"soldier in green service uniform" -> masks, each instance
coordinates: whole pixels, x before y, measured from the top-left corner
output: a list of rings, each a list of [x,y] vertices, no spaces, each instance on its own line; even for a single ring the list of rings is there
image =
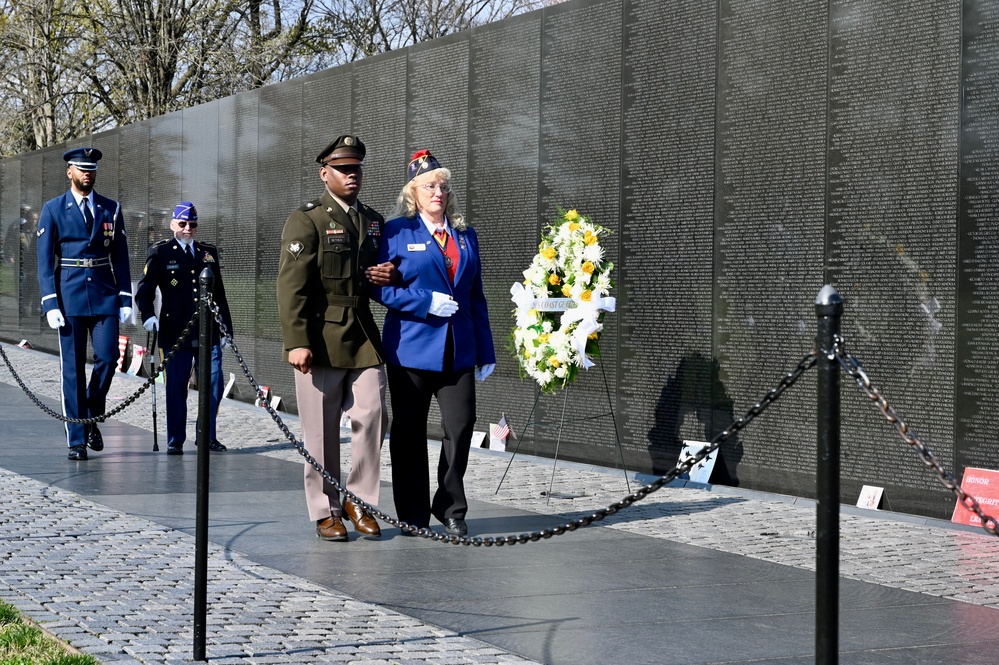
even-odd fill
[[[325,190],[318,199],[310,201],[289,215],[282,232],[277,297],[283,335],[285,359],[294,367],[296,394],[306,449],[329,473],[340,479],[340,414],[349,415],[352,427],[352,463],[345,487],[369,505],[378,505],[380,481],[380,452],[388,421],[385,405],[386,377],[380,335],[369,308],[369,285],[390,285],[399,275],[392,263],[375,265],[384,217],[357,200],[362,182],[365,147],[357,137],[344,135],[331,142],[317,157]],[[316,522],[317,536],[323,540],[344,541],[349,540],[342,517],[345,512],[357,533],[371,537],[381,536],[377,521],[350,499],[344,501],[311,465],[305,462],[305,491],[309,517]]]

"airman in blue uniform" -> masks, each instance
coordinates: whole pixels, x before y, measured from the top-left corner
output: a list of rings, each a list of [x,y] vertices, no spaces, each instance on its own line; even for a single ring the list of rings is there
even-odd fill
[[[51,328],[59,330],[63,412],[67,418],[91,418],[105,413],[106,396],[111,384],[119,355],[118,342],[119,324],[132,316],[132,300],[127,241],[120,203],[93,192],[101,151],[94,148],[76,148],[63,154],[71,187],[66,193],[45,203],[38,222],[37,245],[38,276],[42,309]],[[96,451],[102,450],[104,445],[98,426],[66,423],[69,460],[87,460],[87,446]],[[94,350],[94,366],[88,386],[85,369],[88,336]]]
[[[220,270],[218,251],[214,245],[195,241],[198,219],[197,209],[192,202],[184,201],[175,207],[171,221],[172,238],[155,243],[149,247],[143,275],[136,290],[135,300],[147,331],[159,330],[158,344],[165,354],[171,350],[198,309],[200,293],[199,276],[204,268],[209,267],[215,276],[213,296],[229,336],[234,330]],[[196,325],[165,367],[168,447],[167,455],[182,455],[186,434],[188,385],[192,369],[198,361],[198,328]],[[218,329],[215,325],[211,357],[210,418],[209,429],[210,451],[223,451],[227,448],[216,439],[216,417],[223,390],[222,381],[222,344]],[[157,287],[162,295],[159,316],[155,312],[154,303]]]

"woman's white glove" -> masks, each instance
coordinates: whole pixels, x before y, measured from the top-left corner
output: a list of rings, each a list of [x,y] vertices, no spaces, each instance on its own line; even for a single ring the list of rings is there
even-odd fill
[[[65,325],[65,320],[62,312],[58,309],[53,309],[46,313],[48,324],[52,329],[57,329]]]
[[[155,316],[151,316],[150,318],[143,322],[143,328],[149,332],[158,331],[159,324],[158,323],[158,318]]]
[[[120,323],[125,323],[131,318],[133,309],[130,307],[121,307],[119,310],[119,319]]]
[[[487,364],[476,368],[474,372],[475,379],[481,382],[483,381],[491,375],[495,368],[495,363],[491,364]]]
[[[429,309],[429,314],[445,318],[452,316],[458,309],[458,303],[452,299],[450,295],[442,292],[432,292],[432,302]]]

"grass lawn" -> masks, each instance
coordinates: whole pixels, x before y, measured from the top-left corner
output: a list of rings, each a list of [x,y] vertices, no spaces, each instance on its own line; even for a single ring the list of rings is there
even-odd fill
[[[0,602],[0,665],[99,665],[99,661],[92,656],[76,653],[68,645],[45,633],[30,621],[23,619],[14,607],[6,603]]]

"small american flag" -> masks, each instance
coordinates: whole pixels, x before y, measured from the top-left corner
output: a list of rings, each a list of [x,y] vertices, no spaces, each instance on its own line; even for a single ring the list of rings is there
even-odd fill
[[[499,423],[494,426],[491,431],[492,436],[498,439],[505,439],[509,435],[511,431],[504,415],[500,420]]]

